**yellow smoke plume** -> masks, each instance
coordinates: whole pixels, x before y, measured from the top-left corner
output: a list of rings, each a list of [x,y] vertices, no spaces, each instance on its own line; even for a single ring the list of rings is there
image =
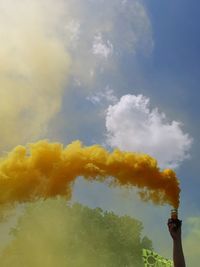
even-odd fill
[[[22,146],[18,146],[10,152],[7,156],[0,159],[0,203],[4,204],[8,203],[32,201],[39,198],[47,198],[59,195],[65,196],[70,199],[74,181],[79,176],[83,176],[85,179],[106,182],[112,186],[134,186],[138,188],[140,196],[143,200],[150,200],[156,204],[169,204],[175,207],[179,206],[179,192],[180,194],[179,182],[173,170],[167,169],[161,171],[157,165],[157,161],[151,157],[145,154],[139,154],[115,150],[110,152],[99,145],[88,146],[83,146],[80,141],[75,141],[64,148],[62,144],[58,143],[50,143],[46,140],[31,144],[26,147]],[[112,176],[114,180],[107,179]]]
[[[0,37],[1,41],[0,50],[0,121],[1,125],[0,138],[0,150],[7,149],[31,140],[34,141],[46,132],[49,121],[55,116],[60,109],[64,89],[69,70],[70,61],[68,52],[67,52],[61,39],[57,34],[55,30],[59,15],[51,10],[55,7],[50,5],[46,8],[44,1],[8,0],[2,0],[0,3]]]

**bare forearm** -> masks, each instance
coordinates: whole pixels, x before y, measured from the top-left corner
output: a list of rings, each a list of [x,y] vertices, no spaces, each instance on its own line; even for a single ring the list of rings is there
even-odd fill
[[[173,255],[174,267],[186,267],[185,262],[183,251],[181,239],[176,239],[178,240],[173,240]]]

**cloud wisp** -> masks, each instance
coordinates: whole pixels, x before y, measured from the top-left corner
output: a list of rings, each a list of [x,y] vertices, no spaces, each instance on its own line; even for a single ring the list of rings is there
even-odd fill
[[[101,76],[102,72],[111,70],[113,71],[117,69],[119,57],[125,52],[136,54],[137,51],[141,50],[145,53],[151,51],[153,46],[151,24],[146,10],[142,1],[138,0],[130,1],[126,3],[120,0],[112,1],[106,1],[98,0],[94,1],[88,0],[84,1],[80,0],[69,0],[67,1],[63,1],[67,16],[68,20],[64,19],[65,26],[61,31],[68,48],[73,59],[72,72],[75,79],[81,84],[87,84],[87,86],[94,81],[97,76]]]

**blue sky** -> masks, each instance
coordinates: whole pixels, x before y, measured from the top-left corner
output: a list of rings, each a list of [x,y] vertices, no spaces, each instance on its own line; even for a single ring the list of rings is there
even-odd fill
[[[183,162],[176,172],[181,182],[181,214],[184,221],[190,216],[199,216],[199,188],[200,184],[199,175],[199,107],[198,105],[200,93],[198,89],[200,79],[198,74],[199,64],[199,36],[198,15],[199,5],[198,1],[188,2],[190,1],[145,1],[144,3],[147,9],[151,22],[154,46],[152,51],[149,55],[137,54],[137,62],[135,62],[135,55],[132,56],[128,53],[124,52],[120,62],[120,72],[123,77],[122,81],[110,80],[119,95],[131,93],[136,94],[141,93],[151,98],[153,105],[157,106],[167,114],[169,118],[174,119],[183,123],[184,130],[188,132],[193,138],[193,144],[190,150],[191,158]],[[90,203],[90,196],[94,206],[102,205],[104,209],[106,205],[102,204],[101,194],[97,193],[94,186],[89,194],[89,200],[86,195],[86,204]],[[156,248],[159,249],[160,244],[157,240]],[[110,208],[116,210],[113,203]],[[122,213],[123,208],[119,209]]]
[[[199,122],[198,100],[200,96],[199,87],[199,77],[198,73],[199,65],[199,37],[198,12],[200,5],[199,1],[170,1],[164,2],[146,1],[150,15],[154,34],[155,46],[153,54],[151,68],[148,69],[152,78],[153,82],[160,83],[160,87],[157,83],[154,93],[158,95],[161,102],[163,98],[165,103],[171,109],[177,119],[183,121],[186,128],[194,138],[194,144],[191,151],[191,160],[185,162],[178,172],[180,177],[182,177],[182,183],[183,189],[187,190],[194,202],[198,203],[198,198],[200,182],[198,175],[199,171],[199,166],[198,162],[199,154],[199,129],[198,120]],[[191,179],[193,185],[190,184]],[[160,91],[158,87],[162,88]]]
[[[104,145],[110,150],[116,147],[152,154],[163,167],[174,166],[181,183],[181,199],[180,214],[184,221],[184,240],[189,264],[194,265],[199,253],[191,254],[190,247],[200,240],[199,228],[200,223],[199,190],[200,185],[199,172],[200,143],[199,118],[199,59],[199,14],[200,3],[196,0],[192,1],[114,0],[107,1],[103,0],[58,0],[55,5],[53,0],[31,1],[29,6],[25,0],[15,2],[14,9],[12,1],[8,0],[0,4],[2,15],[0,22],[2,44],[0,54],[4,64],[0,64],[0,95],[0,118],[2,126],[0,149],[4,153],[19,144],[23,145],[45,138],[67,144],[76,139],[80,139],[87,145],[98,143]],[[75,183],[73,201],[79,201],[92,207],[97,206],[141,219],[144,223],[144,232],[151,237],[158,252],[168,257],[171,257],[171,242],[168,232],[164,228],[171,207],[155,207],[150,203],[143,203],[139,200],[135,191],[129,192],[124,189],[111,189],[102,184],[85,182],[80,179]],[[127,122],[128,128],[123,128],[122,121]],[[115,130],[115,124],[120,126]],[[162,118],[164,112],[166,119]],[[184,159],[189,154],[190,158]]]

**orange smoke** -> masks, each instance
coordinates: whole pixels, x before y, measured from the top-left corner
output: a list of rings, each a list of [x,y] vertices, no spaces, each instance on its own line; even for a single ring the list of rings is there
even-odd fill
[[[18,146],[5,157],[0,158],[0,203],[4,204],[7,203],[32,201],[38,198],[46,198],[58,195],[63,195],[70,199],[73,183],[78,176],[83,176],[89,180],[95,180],[104,182],[109,181],[108,177],[114,178],[110,185],[115,186],[136,186],[139,190],[140,197],[144,200],[150,200],[156,204],[169,204],[177,208],[179,204],[179,196],[180,192],[179,183],[173,170],[167,169],[162,171],[158,168],[156,160],[145,154],[141,154],[125,152],[118,150],[111,152],[106,151],[103,147],[96,145],[85,147],[80,141],[76,141],[70,144],[65,148],[59,143],[50,143],[47,141],[40,141],[26,147],[22,146]]]

